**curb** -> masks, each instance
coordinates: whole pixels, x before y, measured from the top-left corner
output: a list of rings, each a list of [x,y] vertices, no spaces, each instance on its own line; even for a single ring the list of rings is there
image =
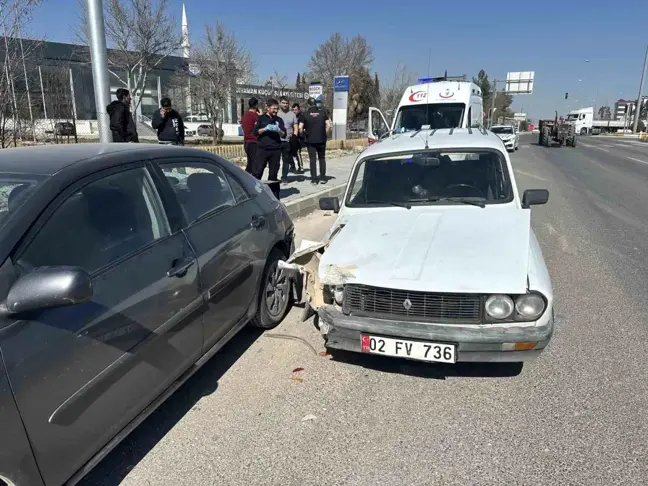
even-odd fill
[[[333,186],[321,191],[284,203],[290,217],[292,220],[305,216],[314,211],[319,209],[319,199],[323,197],[341,197],[346,189],[347,183],[345,183]]]

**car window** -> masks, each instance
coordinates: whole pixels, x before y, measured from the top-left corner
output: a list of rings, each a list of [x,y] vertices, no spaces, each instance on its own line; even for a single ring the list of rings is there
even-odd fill
[[[226,176],[236,200],[239,203],[249,199],[249,197],[242,185],[235,177],[228,173]]]
[[[238,204],[225,174],[221,168],[213,164],[201,162],[188,161],[184,162],[163,163],[159,165],[166,178],[171,184],[177,196],[178,201],[184,212],[187,220],[190,224],[202,217],[213,212],[229,208]]]
[[[429,125],[431,129],[438,129],[457,128],[462,126],[462,122],[466,105],[462,103],[441,103],[437,104],[410,105],[402,107],[399,111],[396,119],[394,128],[397,133],[411,131],[419,130],[425,125]]]
[[[36,267],[67,265],[81,267],[92,273],[111,263],[144,247],[154,241],[170,234],[169,226],[161,207],[159,198],[147,171],[142,168],[117,173],[90,183],[71,195],[57,208],[15,261],[17,267],[24,273]]]
[[[31,196],[40,184],[40,180],[29,177],[25,177],[9,174],[0,173],[0,228],[5,224],[11,214],[16,212],[18,208],[22,206]]]
[[[491,131],[496,134],[512,134],[513,132],[513,128],[511,127],[492,127]]]
[[[365,206],[399,204],[462,204],[456,198],[474,199],[486,203],[509,202],[512,198],[512,189],[506,163],[504,157],[496,151],[486,151],[446,152],[435,150],[430,150],[421,153],[401,155],[391,155],[363,160],[357,166],[351,179],[347,199],[347,206]]]

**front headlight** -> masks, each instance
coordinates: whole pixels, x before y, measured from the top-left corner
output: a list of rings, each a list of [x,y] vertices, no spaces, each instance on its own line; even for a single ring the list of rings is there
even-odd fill
[[[545,301],[538,293],[529,293],[531,294],[520,295],[515,302],[515,308],[520,317],[526,320],[535,320],[542,315],[546,306]]]
[[[492,295],[485,301],[485,308],[487,315],[494,319],[501,320],[509,318],[514,310],[514,304],[512,299],[506,295]]]
[[[334,299],[336,303],[340,306],[342,306],[343,302],[344,294],[344,286],[340,285],[334,287],[333,292]]]

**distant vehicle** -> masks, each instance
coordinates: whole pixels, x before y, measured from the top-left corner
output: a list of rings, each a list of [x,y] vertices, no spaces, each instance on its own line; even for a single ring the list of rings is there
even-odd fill
[[[628,123],[622,120],[598,120],[594,119],[594,107],[589,107],[570,111],[567,117],[567,120],[573,123],[575,128],[576,134],[581,135],[586,135],[610,132],[614,132],[622,130]]]
[[[212,137],[214,133],[213,126],[208,124],[204,124],[197,127],[197,134],[198,136],[207,137]]]
[[[530,206],[547,202],[549,194],[546,189],[528,189],[520,197],[508,153],[497,136],[486,130],[473,129],[423,130],[415,136],[390,137],[366,149],[355,163],[342,201],[329,197],[320,199],[320,209],[336,212],[338,217],[322,242],[306,242],[286,263],[286,268],[303,275],[306,303],[319,315],[319,326],[327,348],[433,362],[521,362],[537,357],[550,341],[554,329],[553,290],[542,252],[530,223]]]
[[[69,122],[56,122],[54,128],[55,134],[58,136],[75,136],[75,127],[73,123]]]
[[[559,118],[557,111],[556,112],[555,119],[539,120],[539,132],[538,144],[542,146],[552,147],[554,142],[557,142],[560,146],[564,145],[568,146],[575,147],[577,143],[575,126],[573,122]]]
[[[513,126],[507,125],[496,125],[491,127],[491,131],[497,135],[501,139],[508,151],[515,151],[519,149],[519,132]]]
[[[226,160],[200,150],[151,144],[79,144],[0,150],[0,263],[0,428],[5,439],[0,446],[0,485],[35,486],[74,484],[249,322],[262,329],[271,329],[283,319],[291,304],[291,280],[278,265],[292,252],[294,227],[285,209],[266,185]]]
[[[483,103],[481,90],[478,85],[468,81],[464,77],[454,78],[442,77],[419,79],[419,84],[408,87],[402,97],[391,127],[379,108],[370,107],[368,121],[368,140],[369,144],[375,143],[389,133],[413,132],[427,126],[432,129],[481,127],[483,123]]]

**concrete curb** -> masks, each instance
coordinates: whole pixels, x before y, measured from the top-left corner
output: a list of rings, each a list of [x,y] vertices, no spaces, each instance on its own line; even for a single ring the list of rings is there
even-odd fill
[[[332,186],[315,193],[284,203],[288,212],[288,213],[293,220],[304,216],[318,209],[319,209],[319,199],[323,197],[341,197],[344,193],[347,185],[346,181],[345,183]]]

